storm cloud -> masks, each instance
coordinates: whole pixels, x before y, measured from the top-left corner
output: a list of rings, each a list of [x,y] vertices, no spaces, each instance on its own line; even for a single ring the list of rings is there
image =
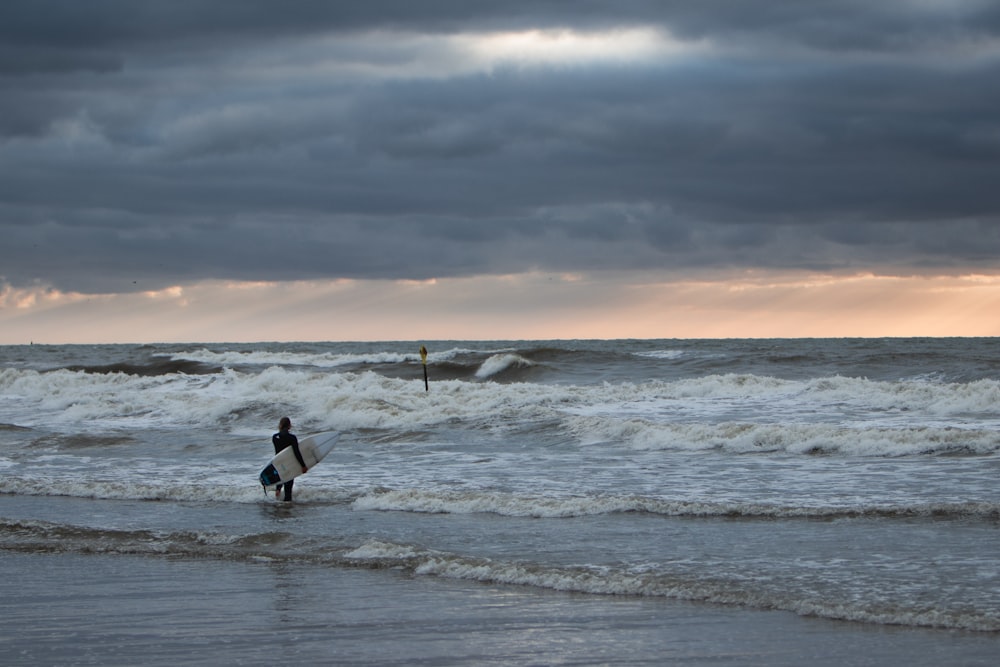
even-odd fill
[[[296,1],[5,0],[0,15],[0,282],[94,293],[150,289],[202,280],[420,279],[553,271],[702,271],[770,268],[909,274],[1000,271],[1000,7],[993,2],[912,0],[801,2],[472,2],[460,1],[335,3]]]

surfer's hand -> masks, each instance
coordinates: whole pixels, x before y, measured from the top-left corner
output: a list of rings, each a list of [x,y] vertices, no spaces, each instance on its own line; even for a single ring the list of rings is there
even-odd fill
[[[302,467],[302,472],[305,473],[308,471],[308,468],[305,466]]]

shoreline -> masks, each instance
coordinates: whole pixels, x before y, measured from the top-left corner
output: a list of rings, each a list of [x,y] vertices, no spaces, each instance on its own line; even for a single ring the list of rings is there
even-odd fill
[[[7,612],[2,641],[6,665],[64,664],[169,665],[184,663],[273,664],[276,659],[317,664],[369,665],[518,664],[652,664],[798,666],[806,661],[816,667],[898,663],[912,665],[993,665],[1000,645],[998,634],[884,626],[804,617],[787,612],[649,598],[587,595],[410,575],[398,571],[337,568],[283,561],[242,562],[110,554],[20,553],[0,551],[0,608]]]

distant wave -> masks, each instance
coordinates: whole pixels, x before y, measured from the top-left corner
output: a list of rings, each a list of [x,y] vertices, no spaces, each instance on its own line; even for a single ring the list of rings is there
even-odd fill
[[[685,355],[685,350],[667,349],[669,350],[659,350],[635,352],[635,356],[648,358],[669,360],[678,359]]]
[[[241,351],[226,351],[218,352],[203,348],[183,352],[161,353],[157,356],[165,356],[175,361],[192,361],[230,367],[249,366],[294,366],[324,368],[333,368],[347,366],[418,363],[422,361],[418,349],[411,352],[385,351],[377,351],[362,353],[308,352],[259,350]],[[464,355],[476,354],[477,351],[464,348],[451,348],[446,350],[428,352],[428,364],[452,361]]]
[[[283,351],[279,352],[265,351],[231,351],[217,352],[204,349],[185,352],[164,354],[174,361],[190,361],[215,364],[227,367],[252,366],[296,366],[324,368],[364,364],[402,363],[420,358],[418,353],[409,354],[388,352],[364,354],[308,353]]]
[[[209,362],[194,360],[172,359],[156,360],[147,363],[132,363],[124,362],[102,365],[68,365],[65,370],[96,374],[111,374],[118,373],[139,376],[157,376],[173,374],[193,374],[206,375],[216,373],[222,370],[221,366],[213,365]]]
[[[511,353],[506,353],[492,356],[482,363],[474,375],[480,379],[484,379],[497,376],[513,368],[527,368],[535,365],[533,362],[517,354]]]

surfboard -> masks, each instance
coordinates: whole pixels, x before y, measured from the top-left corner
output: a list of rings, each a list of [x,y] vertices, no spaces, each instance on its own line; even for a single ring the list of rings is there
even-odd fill
[[[301,466],[296,458],[292,447],[287,447],[280,452],[276,454],[262,471],[259,476],[261,484],[266,487],[286,482],[302,474]],[[311,469],[323,459],[332,449],[340,436],[339,432],[326,432],[309,436],[299,440],[299,449],[307,468]]]

